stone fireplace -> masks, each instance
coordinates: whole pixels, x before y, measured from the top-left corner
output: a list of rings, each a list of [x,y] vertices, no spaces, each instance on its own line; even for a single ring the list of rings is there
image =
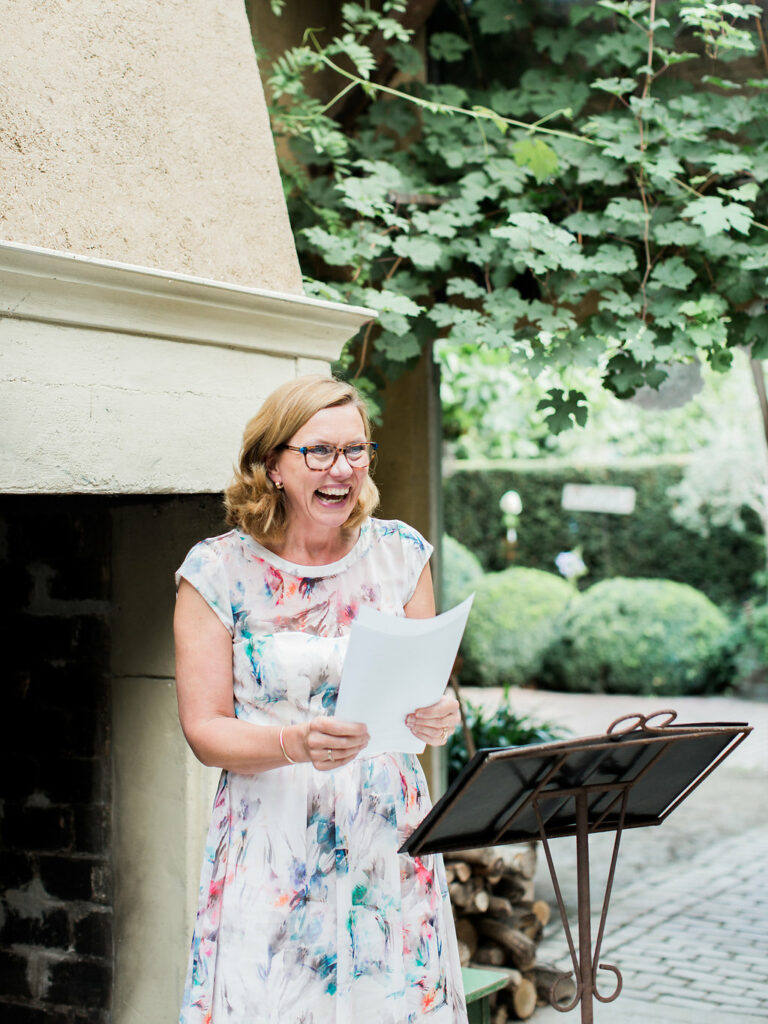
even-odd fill
[[[0,102],[5,201],[0,214],[0,346],[0,576],[3,607],[3,772],[0,781],[0,1019],[6,1024],[157,1024],[177,1018],[215,772],[200,765],[187,748],[177,722],[172,642],[173,572],[195,540],[222,531],[220,492],[229,479],[245,423],[276,384],[301,373],[325,371],[372,312],[304,297],[245,8],[239,0],[171,0],[162,4],[81,0],[77,5],[0,2],[6,76]]]

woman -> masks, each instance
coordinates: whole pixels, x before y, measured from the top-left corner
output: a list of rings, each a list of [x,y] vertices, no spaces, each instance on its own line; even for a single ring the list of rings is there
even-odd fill
[[[230,532],[195,545],[179,570],[175,626],[180,719],[186,738],[201,762],[223,768],[208,836],[197,919],[181,1016],[181,1024],[403,1024],[418,1021],[458,1024],[466,1020],[456,942],[441,857],[413,859],[396,851],[430,808],[426,786],[416,758],[402,753],[365,758],[366,727],[332,717],[350,624],[364,603],[393,615],[427,617],[435,614],[426,540],[402,522],[369,519],[379,495],[367,471],[375,451],[364,406],[354,387],[329,378],[305,376],[278,387],[248,424],[235,480],[225,495]],[[442,744],[459,720],[457,701],[446,695],[437,704],[414,711],[406,720],[414,735],[427,743]]]

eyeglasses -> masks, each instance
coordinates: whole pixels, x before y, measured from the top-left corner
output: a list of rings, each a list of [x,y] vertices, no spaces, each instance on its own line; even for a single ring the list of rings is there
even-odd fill
[[[375,442],[358,442],[339,447],[323,444],[296,447],[284,443],[281,448],[301,453],[309,470],[316,471],[328,470],[333,467],[339,456],[343,454],[350,467],[357,469],[367,468],[374,459],[378,446]]]

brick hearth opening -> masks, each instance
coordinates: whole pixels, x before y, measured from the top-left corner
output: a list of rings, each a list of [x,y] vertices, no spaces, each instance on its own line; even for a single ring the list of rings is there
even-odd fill
[[[109,631],[110,625],[110,516],[108,500],[95,497],[32,497],[24,495],[0,497],[0,574],[2,578],[3,728],[0,781],[0,870],[4,891],[0,917],[0,973],[3,977],[0,1016],[6,1024],[106,1024],[110,1020],[113,962],[113,897],[111,856]]]

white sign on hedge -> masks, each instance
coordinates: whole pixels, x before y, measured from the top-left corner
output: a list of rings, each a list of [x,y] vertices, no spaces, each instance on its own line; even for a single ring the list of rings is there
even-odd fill
[[[566,484],[563,488],[561,504],[564,509],[575,511],[585,511],[627,515],[634,512],[636,499],[636,491],[634,487],[581,484]]]

